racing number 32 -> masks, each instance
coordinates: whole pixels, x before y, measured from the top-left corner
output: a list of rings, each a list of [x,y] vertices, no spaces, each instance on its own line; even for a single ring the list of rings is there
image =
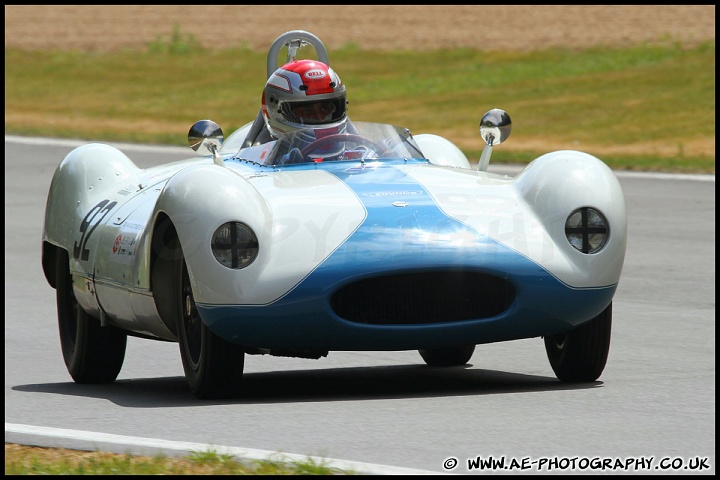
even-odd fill
[[[80,232],[81,234],[79,242],[74,242],[73,254],[73,258],[85,261],[89,259],[89,250],[85,247],[90,236],[104,218],[114,207],[118,203],[115,201],[103,200],[93,207],[85,216],[80,226]]]

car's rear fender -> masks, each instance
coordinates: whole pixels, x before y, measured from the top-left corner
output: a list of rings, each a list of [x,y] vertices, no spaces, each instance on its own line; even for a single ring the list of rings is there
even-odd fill
[[[91,143],[72,150],[59,164],[52,179],[47,199],[43,235],[43,272],[52,286],[54,275],[51,270],[54,263],[52,259],[55,251],[50,245],[66,250],[72,259],[73,248],[78,236],[83,219],[107,190],[141,171],[126,155],[116,148],[105,144]],[[96,240],[96,236],[87,240]]]
[[[432,164],[453,167],[471,169],[470,164],[467,158],[461,150],[452,142],[442,137],[432,134],[416,134],[413,138],[425,156]]]

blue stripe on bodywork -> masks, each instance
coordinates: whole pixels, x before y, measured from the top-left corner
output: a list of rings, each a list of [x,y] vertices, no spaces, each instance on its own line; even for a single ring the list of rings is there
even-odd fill
[[[354,234],[283,298],[267,306],[197,305],[201,317],[217,335],[239,344],[262,348],[318,348],[330,350],[393,350],[431,348],[469,343],[482,343],[536,336],[567,330],[599,313],[612,299],[616,287],[583,290],[573,289],[561,283],[536,263],[446,215],[440,210],[424,187],[387,161],[376,165],[358,165],[348,168],[343,165],[322,166],[352,189],[367,210],[367,217]],[[517,296],[513,305],[501,315],[481,320],[421,325],[371,325],[352,323],[336,317],[329,307],[330,294],[345,284],[377,275],[449,268],[471,269],[507,279],[514,285]]]

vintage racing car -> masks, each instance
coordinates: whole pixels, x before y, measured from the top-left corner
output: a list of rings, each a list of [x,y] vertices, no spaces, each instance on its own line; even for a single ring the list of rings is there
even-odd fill
[[[123,365],[128,335],[178,343],[189,388],[199,398],[223,398],[239,393],[246,353],[319,358],[333,351],[415,350],[432,367],[466,365],[478,344],[543,336],[549,361],[558,379],[568,382],[595,382],[605,367],[610,344],[613,297],[619,281],[626,248],[626,211],[622,189],[612,171],[601,160],[582,152],[568,150],[545,153],[513,177],[486,172],[492,149],[510,135],[511,120],[505,111],[493,108],[482,117],[479,131],[486,145],[476,169],[454,143],[434,134],[411,134],[407,129],[369,122],[348,122],[341,131],[321,136],[313,124],[270,136],[267,111],[226,138],[216,123],[202,119],[189,130],[189,143],[200,157],[141,170],[119,149],[95,142],[70,151],[56,169],[48,194],[42,243],[42,265],[47,281],[56,290],[60,340],[68,372],[77,383],[114,382]],[[283,34],[272,44],[268,56],[268,98],[262,109],[275,109],[281,94],[300,94],[305,80],[288,69],[278,73],[278,53],[287,48],[288,65],[294,63],[299,47],[312,46],[320,62],[330,65],[326,48],[314,34],[297,29]],[[332,89],[340,83],[334,71],[306,70],[306,78],[332,76]]]

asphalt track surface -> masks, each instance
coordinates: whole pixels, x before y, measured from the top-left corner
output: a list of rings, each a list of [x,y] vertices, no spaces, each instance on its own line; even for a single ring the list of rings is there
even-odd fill
[[[479,346],[466,368],[429,369],[416,352],[332,352],[320,361],[248,355],[245,368],[246,393],[232,401],[197,401],[186,388],[177,344],[129,338],[125,365],[114,385],[74,385],[63,364],[57,332],[54,292],[45,281],[40,264],[41,235],[48,188],[57,163],[80,142],[5,137],[5,438],[6,442],[141,454],[183,455],[193,450],[213,449],[247,458],[265,458],[278,451],[288,460],[320,457],[335,466],[367,473],[489,473],[469,464],[476,458],[515,461],[515,470],[494,470],[503,473],[570,473],[574,464],[574,473],[715,473],[715,176],[616,172],[625,194],[628,211],[629,237],[624,270],[614,302],[613,338],[607,367],[597,383],[568,386],[557,381],[548,363],[541,338]],[[189,148],[118,145],[142,167],[193,156]],[[517,168],[491,164],[491,171],[513,175]]]

